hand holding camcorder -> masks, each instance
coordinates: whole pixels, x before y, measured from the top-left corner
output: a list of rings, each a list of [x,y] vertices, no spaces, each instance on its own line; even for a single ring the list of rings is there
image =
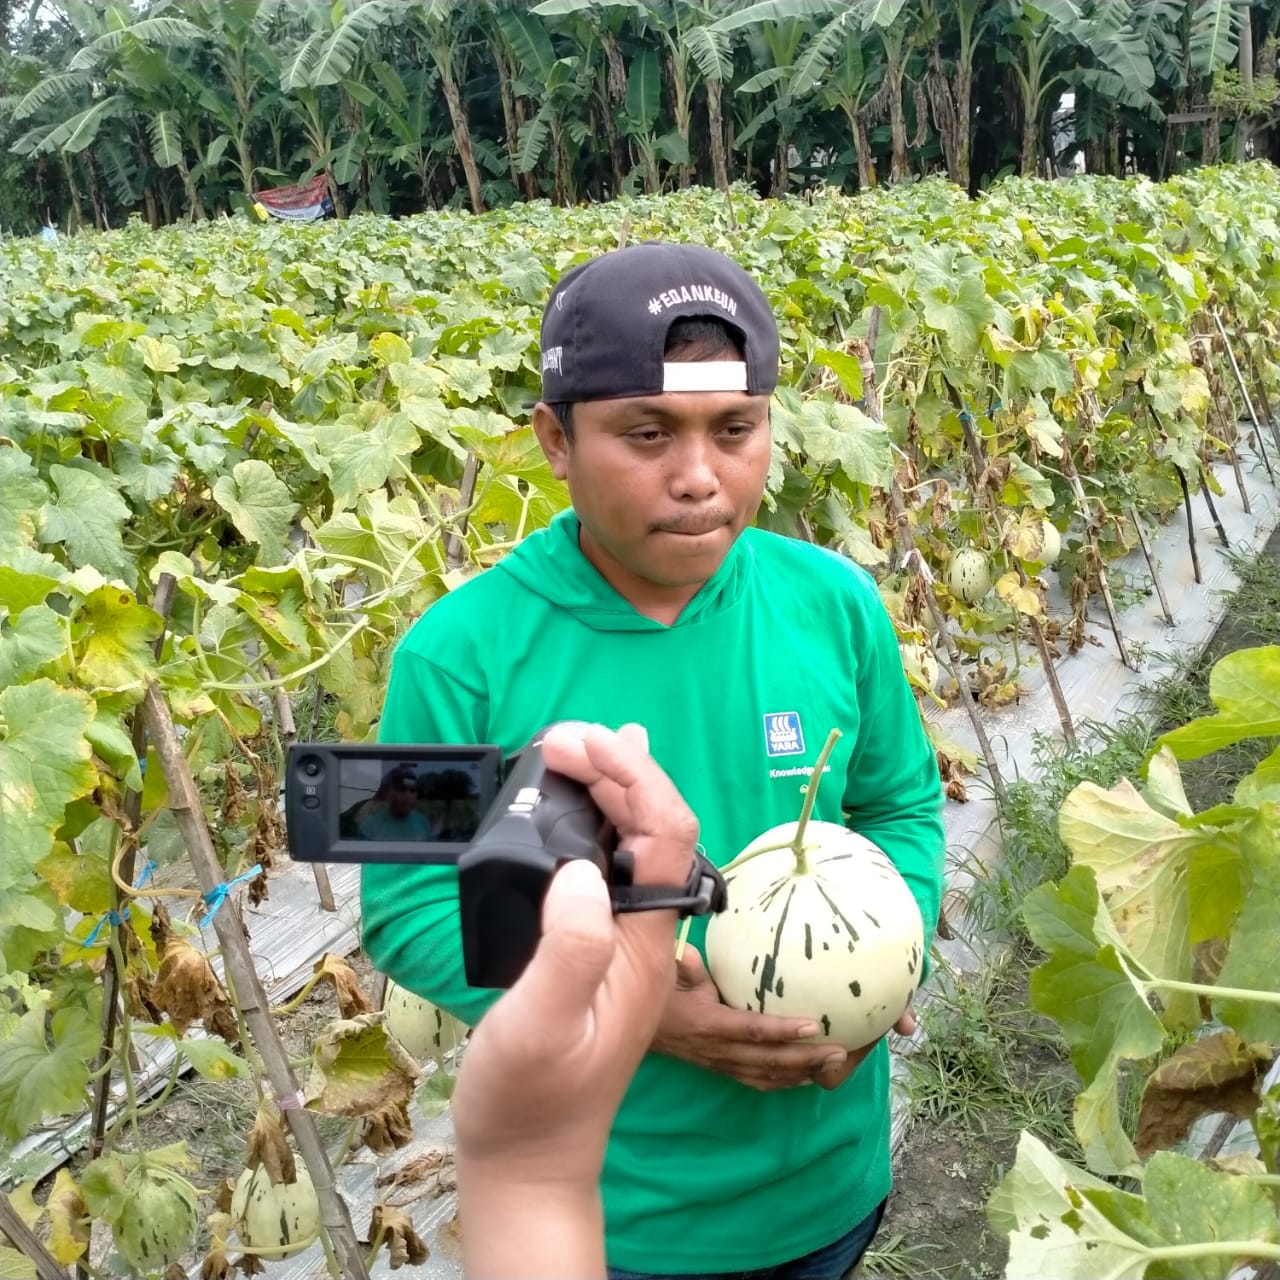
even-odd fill
[[[286,764],[285,811],[290,856],[303,862],[457,864],[463,953],[467,980],[472,987],[506,989],[516,981],[537,948],[543,899],[555,870],[569,858],[584,858],[596,864],[606,882],[615,912],[674,909],[682,916],[722,911],[728,903],[724,881],[716,867],[695,850],[688,879],[682,886],[635,885],[632,853],[618,846],[617,833],[583,785],[547,768],[541,748],[546,729],[506,761],[496,746],[299,743],[291,746]]]

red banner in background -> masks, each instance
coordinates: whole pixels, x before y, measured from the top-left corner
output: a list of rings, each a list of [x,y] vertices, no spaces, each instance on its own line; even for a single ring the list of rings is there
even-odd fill
[[[310,220],[333,215],[334,208],[327,175],[321,173],[306,183],[289,185],[255,193],[255,199],[266,211],[275,217],[290,220]]]

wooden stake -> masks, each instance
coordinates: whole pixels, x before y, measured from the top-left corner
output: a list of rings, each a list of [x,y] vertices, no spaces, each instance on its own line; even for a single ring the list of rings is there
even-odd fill
[[[1038,616],[1029,616],[1028,620],[1035,644],[1040,654],[1043,669],[1062,727],[1065,741],[1071,746],[1075,747],[1076,741],[1072,719],[1056,670],[1044,631]],[[1021,584],[1025,587],[1028,581],[1025,571],[1019,563],[1017,567]]]
[[[915,545],[896,472],[891,478],[889,494],[895,530],[895,541],[899,543],[905,563],[920,580],[924,596],[937,633],[946,649],[947,658],[945,662],[959,689],[959,695],[982,753],[997,800],[1003,804],[1006,792],[1001,772],[974,700],[962,679],[961,656],[934,595],[930,570]],[[860,362],[863,378],[864,411],[875,421],[882,421],[872,351],[866,339],[852,339],[848,344],[849,350]],[[872,326],[878,325],[878,307],[871,316]],[[930,648],[941,661],[936,644],[931,642]]]
[[[0,1229],[32,1263],[38,1280],[70,1280],[68,1274],[25,1223],[4,1193],[0,1192]]]
[[[1215,375],[1216,386],[1210,383],[1221,432],[1224,440],[1238,441],[1240,437],[1238,422],[1234,421],[1234,415],[1224,407],[1220,387],[1221,379]],[[1254,446],[1273,484],[1276,480],[1261,431],[1254,431],[1253,436]],[[1248,498],[1243,489],[1243,482],[1240,472],[1238,462],[1233,449],[1233,462],[1237,480],[1237,484],[1240,488],[1245,511],[1249,512]]]
[[[1147,563],[1166,623],[1172,626],[1174,622],[1147,537],[1135,506],[1130,506],[1128,514],[1135,527],[1139,541]]]
[[[1260,434],[1261,426],[1246,384],[1219,312],[1214,310],[1214,319],[1221,336],[1247,411],[1255,430]],[[1280,450],[1280,431],[1273,419],[1271,427],[1276,440],[1277,449]]]
[[[1086,496],[1073,460],[1070,449],[1066,448],[1063,453],[1062,468],[1072,488],[1079,512],[1085,524],[1085,536],[1092,553],[1110,626],[1123,664],[1131,669],[1136,670],[1127,650],[1110,590],[1108,577],[1097,539],[1097,533]]]
[[[1263,413],[1266,417],[1278,452],[1280,452],[1280,423],[1269,402],[1269,397],[1258,364],[1250,350],[1249,355],[1250,364]]]
[[[238,906],[227,900],[212,917],[226,972],[277,1100],[294,1100],[301,1092],[271,1013],[269,1001],[253,962]],[[191,859],[201,889],[207,898],[223,883],[223,875],[205,819],[203,807],[168,708],[156,682],[149,682],[142,706],[147,728],[158,754],[168,787],[169,803]],[[291,1106],[283,1111],[314,1185],[321,1212],[321,1219],[347,1280],[368,1280],[369,1272],[346,1205],[334,1182],[333,1170],[314,1123],[314,1116],[302,1106]]]
[[[468,526],[468,522],[464,516],[457,530],[446,530],[444,537],[447,567],[451,570],[460,569],[466,560],[465,538]],[[469,452],[466,457],[459,492],[459,509],[465,509],[472,503],[478,476],[479,463],[474,453]]]
[[[284,751],[281,756],[287,761],[287,748],[297,739],[296,725],[289,696],[283,688],[277,686],[273,693],[273,705]],[[321,907],[325,911],[336,912],[337,908],[326,864],[312,861],[311,866]],[[276,678],[276,671],[267,663],[267,672],[270,678]],[[268,797],[260,797],[260,803],[267,803]],[[271,803],[276,803],[276,797],[269,797]]]
[[[1198,472],[1204,499],[1219,538],[1223,545],[1229,547],[1230,543],[1213,501],[1208,475],[1202,459],[1198,464]]]
[[[95,1159],[103,1153],[113,1071],[104,1069],[113,1050],[119,1014],[119,994],[122,977],[116,969],[116,948],[108,947],[103,976],[103,1021],[100,1048],[92,1070],[102,1072],[95,1078],[88,1160]],[[176,585],[175,576],[165,573],[160,575],[151,604],[152,609],[164,619],[168,618]],[[131,715],[131,744],[134,755],[140,762],[145,762],[146,734],[144,719],[139,708]],[[126,795],[124,808],[130,831],[137,830],[141,819],[142,791],[130,790]],[[133,883],[135,868],[135,848],[129,847],[121,858],[120,875],[126,882]],[[119,913],[121,908],[120,892],[113,879],[110,885],[109,911]],[[153,655],[158,659],[162,650],[164,629],[152,644]],[[88,1280],[89,1271],[82,1261],[77,1263],[76,1273],[80,1280]],[[109,928],[119,933],[127,926],[107,923]],[[124,1052],[132,1051],[132,1045],[127,1045]]]
[[[1194,581],[1200,585],[1203,581],[1197,548],[1189,487],[1185,473],[1180,465],[1174,464],[1182,489],[1187,522],[1189,546],[1192,560]]]

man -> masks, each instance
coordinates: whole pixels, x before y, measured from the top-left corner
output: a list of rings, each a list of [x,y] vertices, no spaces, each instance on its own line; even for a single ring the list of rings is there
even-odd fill
[[[545,311],[542,330],[543,393],[532,423],[555,475],[566,480],[573,505],[499,563],[431,606],[396,649],[379,737],[383,742],[489,742],[513,752],[553,720],[644,724],[651,753],[697,815],[706,854],[721,866],[764,829],[799,817],[802,785],[832,727],[842,729],[813,817],[847,822],[887,851],[910,885],[931,937],[942,891],[941,786],[899,658],[895,634],[870,575],[837,553],[753,529],[771,459],[769,400],[778,380],[779,332],[762,289],[731,260],[697,245],[642,244],[583,263],[560,279]],[[853,1055],[817,1038],[817,1022],[734,1011],[723,1005],[700,959],[706,920],[696,919],[671,999],[615,1119],[602,1177],[611,1276],[669,1276],[751,1272],[817,1280],[845,1275],[873,1237],[890,1187],[887,1045]],[[385,866],[363,872],[364,945],[378,968],[474,1027],[497,995],[466,986],[458,924],[456,871]]]
[[[412,768],[402,766],[389,773],[383,780],[368,810],[358,822],[358,831],[361,838],[372,841],[424,841],[430,839],[430,827],[427,817],[418,807],[419,794],[416,773]]]

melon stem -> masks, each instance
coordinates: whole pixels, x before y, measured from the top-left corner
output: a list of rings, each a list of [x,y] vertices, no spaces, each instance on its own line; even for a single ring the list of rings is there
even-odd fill
[[[809,782],[805,789],[805,798],[795,835],[790,845],[796,860],[796,875],[806,874],[808,870],[804,841],[805,832],[813,810],[825,765],[836,743],[843,734],[838,728],[832,728],[817,761]]]

